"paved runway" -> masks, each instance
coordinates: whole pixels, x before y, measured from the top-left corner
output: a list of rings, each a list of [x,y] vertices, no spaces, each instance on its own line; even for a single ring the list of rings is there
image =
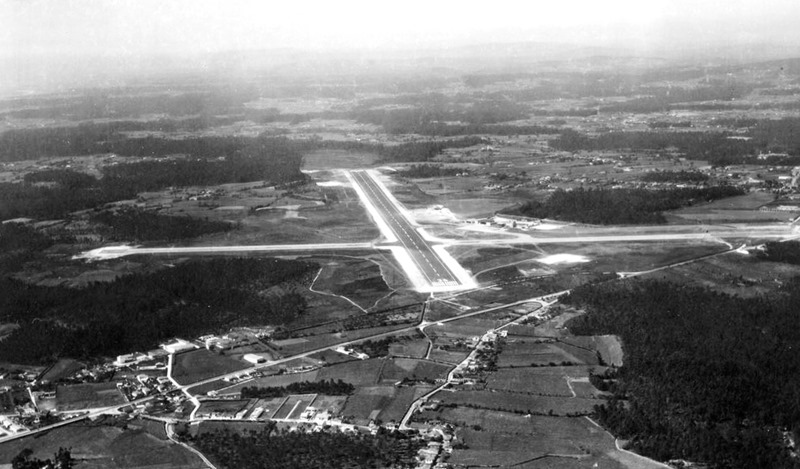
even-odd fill
[[[360,187],[361,191],[388,228],[395,239],[404,249],[414,266],[419,272],[427,285],[436,288],[458,287],[461,283],[459,277],[422,236],[402,212],[396,203],[387,194],[384,188],[366,171],[350,171],[353,181]],[[402,265],[404,259],[399,259]],[[390,240],[393,236],[387,236]],[[406,265],[402,266],[408,270]]]

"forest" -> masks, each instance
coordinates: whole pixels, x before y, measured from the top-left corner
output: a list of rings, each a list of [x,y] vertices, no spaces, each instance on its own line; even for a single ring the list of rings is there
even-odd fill
[[[99,231],[107,239],[117,241],[134,241],[138,242],[151,241],[177,241],[213,233],[229,231],[237,227],[234,224],[220,221],[214,221],[186,216],[169,216],[133,208],[123,208],[115,211],[104,211],[90,215],[90,221],[104,225]]]
[[[0,183],[0,219],[8,219],[21,217],[40,218],[61,218],[74,211],[89,209],[117,200],[135,197],[135,192],[131,192],[129,188],[111,184],[103,184],[93,176],[72,171],[73,170],[48,170],[27,175],[22,183]]]
[[[2,223],[0,227],[0,276],[11,274],[23,268],[24,264],[36,258],[46,249],[58,241],[67,242],[74,241],[70,239],[56,239],[26,225],[18,223]]]
[[[800,318],[797,307],[800,302],[800,279],[796,278],[785,286],[779,294],[768,297],[741,298],[698,287],[684,286],[661,280],[638,280],[580,286],[564,299],[564,303],[588,311],[566,323],[569,330],[578,335],[614,334],[621,337],[626,361],[611,378],[613,398],[595,408],[599,421],[620,439],[629,440],[630,449],[662,461],[679,458],[708,464],[715,468],[798,468],[800,463],[790,455],[785,436],[800,437]]]
[[[643,175],[640,179],[644,182],[682,183],[688,183],[695,184],[707,182],[709,180],[709,176],[700,172],[682,170],[680,171],[663,171],[649,172]]]
[[[175,186],[206,185],[264,180],[275,184],[279,184],[306,179],[305,175],[300,171],[302,156],[291,143],[283,139],[260,138],[250,141],[247,145],[231,151],[230,155],[222,159],[214,158],[157,159],[137,162],[108,165],[101,168],[102,179],[68,169],[50,169],[27,174],[22,183],[0,183],[0,219],[23,217],[50,218],[61,218],[74,211],[97,207],[109,202],[133,198],[140,192]],[[187,151],[196,145],[203,147],[202,139],[194,143],[184,139]],[[208,153],[210,149],[204,148],[200,153]]]
[[[42,460],[32,457],[33,451],[28,448],[24,449],[17,455],[13,458],[10,465],[11,469],[69,469],[74,467],[76,460],[72,456],[70,450],[66,448],[60,447],[57,452],[53,455],[53,459],[49,459]]]
[[[568,192],[559,188],[544,201],[528,201],[519,206],[504,210],[503,213],[538,218],[546,218],[565,221],[592,224],[662,224],[667,222],[662,212],[676,209],[695,203],[709,201],[732,196],[745,194],[742,189],[732,186],[716,186],[702,189],[687,188],[658,190],[634,189],[577,188]]]
[[[782,242],[774,241],[770,241],[764,244],[764,249],[756,251],[756,255],[760,259],[767,261],[788,263],[789,264],[800,265],[800,242],[796,241],[788,241]]]
[[[112,356],[155,347],[160,342],[176,336],[190,337],[238,325],[280,325],[291,321],[305,310],[305,302],[302,296],[292,290],[318,268],[314,263],[266,258],[221,258],[189,261],[154,272],[129,274],[109,283],[95,283],[80,289],[31,285],[11,278],[0,279],[0,299],[1,323],[15,322],[21,326],[0,343],[0,355],[7,361],[24,364],[46,364],[62,356],[83,359]],[[264,295],[264,291],[278,284],[285,285],[285,293]]]
[[[768,119],[757,120],[755,124],[748,128],[747,134],[742,135],[723,132],[679,132],[657,131],[613,132],[604,133],[595,137],[588,137],[571,129],[562,130],[558,137],[549,141],[550,146],[556,149],[575,152],[581,150],[597,151],[622,149],[664,151],[671,147],[677,148],[687,158],[695,160],[707,160],[710,164],[721,166],[736,164],[753,163],[759,153],[784,153],[789,156],[772,156],[768,164],[777,165],[800,165],[800,133],[795,131],[800,122],[800,118],[785,118],[772,120]]]
[[[332,380],[294,382],[284,387],[267,387],[247,386],[242,388],[241,393],[241,398],[258,398],[263,399],[267,398],[282,397],[291,394],[311,394],[338,395],[349,395],[353,393],[355,389],[353,385],[345,382],[340,379],[336,381]]]
[[[424,441],[410,438],[399,432],[389,433],[382,428],[374,435],[367,433],[345,433],[332,429],[315,432],[290,431],[286,429],[278,430],[274,422],[267,422],[264,430],[241,435],[227,431],[204,432],[195,437],[185,437],[188,441],[221,468],[243,469],[269,468],[273,469],[342,468],[410,468],[416,466],[415,458],[417,451],[425,445]]]

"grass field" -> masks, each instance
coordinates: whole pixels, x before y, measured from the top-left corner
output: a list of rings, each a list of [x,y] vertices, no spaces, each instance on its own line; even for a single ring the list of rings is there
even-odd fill
[[[61,386],[56,387],[56,398],[57,408],[62,411],[71,410],[75,410],[124,404],[126,402],[124,396],[118,389],[115,382],[109,382],[105,383],[91,383]]]
[[[323,351],[310,355],[309,357],[320,361],[330,365],[356,360],[354,357],[331,350],[323,350]]]
[[[387,295],[390,291],[381,274],[381,267],[373,261],[340,257],[333,257],[325,260],[313,286],[314,290],[346,297],[365,309],[371,308],[376,302]]]
[[[70,448],[72,456],[78,460],[77,468],[102,469],[157,468],[198,469],[207,467],[197,456],[182,447],[162,438],[166,434],[152,431],[152,423],[133,421],[128,423],[128,429],[124,430],[118,426],[104,425],[103,422],[110,422],[111,418],[102,418],[97,422],[81,421],[34,436],[19,439],[0,445],[0,462],[7,463],[25,447],[34,450],[33,457],[41,459],[53,458],[59,447]]]
[[[251,366],[249,363],[243,362],[224,355],[217,354],[204,349],[203,348],[175,355],[172,374],[176,381],[183,385],[192,383],[216,376],[247,368]]]

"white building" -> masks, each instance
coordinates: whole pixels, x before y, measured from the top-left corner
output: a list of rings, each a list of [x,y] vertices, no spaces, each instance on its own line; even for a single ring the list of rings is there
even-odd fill
[[[244,360],[250,363],[255,364],[265,363],[267,361],[266,358],[260,355],[254,354],[245,354],[243,357]]]
[[[183,351],[192,350],[198,348],[194,344],[182,339],[176,339],[174,342],[163,344],[162,347],[165,351],[171,354],[178,353]]]
[[[138,353],[126,354],[117,356],[115,363],[116,366],[123,366],[140,362],[148,358],[148,356],[144,354],[136,352]]]

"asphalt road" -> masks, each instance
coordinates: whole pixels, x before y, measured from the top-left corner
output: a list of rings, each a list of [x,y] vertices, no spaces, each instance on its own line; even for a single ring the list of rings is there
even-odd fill
[[[436,287],[461,285],[458,278],[444,263],[433,250],[430,245],[417,231],[396,205],[386,194],[370,174],[365,171],[351,171],[352,179],[357,183],[379,213],[399,242],[403,246],[413,262],[428,284]]]

